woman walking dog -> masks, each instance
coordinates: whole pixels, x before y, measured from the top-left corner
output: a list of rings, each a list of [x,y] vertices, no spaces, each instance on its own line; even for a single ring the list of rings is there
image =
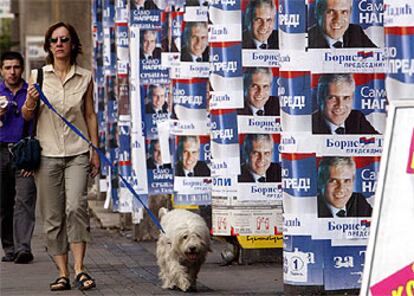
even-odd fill
[[[99,157],[95,151],[91,151],[88,145],[45,105],[39,101],[39,94],[33,84],[37,79],[38,70],[33,70],[31,77],[28,92],[22,111],[24,118],[29,120],[37,113],[37,137],[42,148],[41,165],[35,176],[38,192],[39,204],[42,217],[44,221],[48,252],[52,255],[58,269],[58,278],[49,286],[52,291],[71,289],[68,266],[68,251],[72,251],[74,263],[75,283],[78,289],[85,290],[95,287],[95,280],[85,271],[84,262],[86,244],[90,239],[89,211],[87,201],[87,189],[88,175],[96,176],[99,170],[100,162]],[[48,53],[47,60],[47,65],[42,68],[43,76],[42,91],[59,113],[81,130],[84,135],[88,135],[94,145],[98,145],[97,122],[93,101],[93,85],[91,72],[78,66],[76,62],[77,57],[81,52],[81,45],[78,35],[75,30],[70,24],[59,22],[49,27],[45,35],[44,49]]]

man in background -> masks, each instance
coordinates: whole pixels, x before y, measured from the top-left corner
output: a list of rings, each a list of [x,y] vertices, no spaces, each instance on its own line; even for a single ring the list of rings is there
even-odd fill
[[[21,115],[20,111],[26,98],[28,84],[22,79],[22,74],[24,70],[24,61],[22,56],[17,52],[5,52],[0,59],[0,73],[4,80],[0,84],[0,93],[1,101],[8,102],[4,106],[0,107],[0,119],[1,123],[0,132],[0,232],[2,247],[5,254],[2,258],[2,262],[29,263],[34,259],[31,250],[31,241],[35,223],[36,189],[32,172],[16,169],[9,149],[12,145],[31,133],[33,126],[33,121],[26,122]]]

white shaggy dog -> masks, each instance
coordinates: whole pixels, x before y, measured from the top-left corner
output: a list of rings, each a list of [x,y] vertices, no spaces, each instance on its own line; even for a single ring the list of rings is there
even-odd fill
[[[202,217],[189,211],[181,209],[176,209],[169,211],[164,208],[160,208],[159,215],[161,219],[161,224],[165,232],[160,234],[157,244],[156,254],[157,258],[157,262],[160,269],[159,275],[164,289],[171,289],[178,288],[184,291],[196,291],[196,280],[201,266],[205,261],[207,253],[210,249],[210,236],[208,227]]]

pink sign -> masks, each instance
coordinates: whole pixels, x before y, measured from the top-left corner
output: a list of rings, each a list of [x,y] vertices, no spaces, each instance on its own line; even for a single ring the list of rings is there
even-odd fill
[[[372,296],[383,296],[387,295],[394,296],[414,296],[414,262],[407,266],[390,276],[378,283],[374,285],[370,289]]]
[[[407,169],[407,173],[413,174],[414,172],[414,129],[412,134],[410,147],[408,161]]]

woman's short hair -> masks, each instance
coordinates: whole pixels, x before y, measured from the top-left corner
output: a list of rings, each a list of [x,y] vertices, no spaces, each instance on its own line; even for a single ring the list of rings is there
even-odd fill
[[[47,30],[45,34],[44,47],[45,52],[47,52],[46,63],[49,64],[54,64],[54,58],[52,53],[50,49],[51,44],[50,39],[53,33],[56,29],[61,27],[65,27],[69,32],[70,41],[72,45],[70,61],[71,64],[76,64],[77,56],[82,53],[82,48],[79,37],[76,31],[73,26],[68,23],[59,22],[50,26]]]

